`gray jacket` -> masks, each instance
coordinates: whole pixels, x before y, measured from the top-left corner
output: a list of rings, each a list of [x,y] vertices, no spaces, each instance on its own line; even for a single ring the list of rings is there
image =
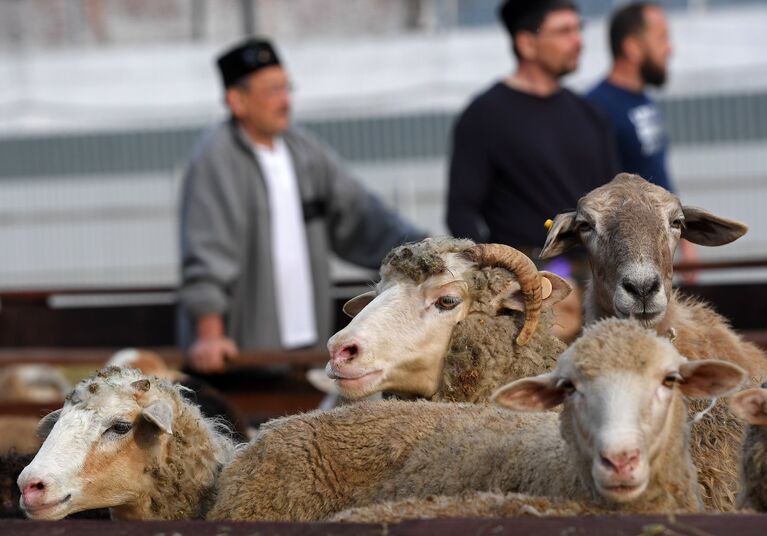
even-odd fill
[[[184,349],[194,340],[194,318],[205,313],[219,313],[224,316],[228,334],[243,350],[278,349],[280,345],[271,253],[270,210],[264,178],[251,145],[231,119],[208,134],[197,148],[185,176],[182,190],[180,226],[181,274],[179,336]],[[291,155],[302,200],[315,295],[315,311],[320,345],[324,345],[333,327],[334,313],[330,296],[329,251],[344,259],[367,268],[377,268],[387,252],[399,243],[423,239],[424,235],[402,220],[352,178],[332,150],[305,132],[292,127],[283,136]]]

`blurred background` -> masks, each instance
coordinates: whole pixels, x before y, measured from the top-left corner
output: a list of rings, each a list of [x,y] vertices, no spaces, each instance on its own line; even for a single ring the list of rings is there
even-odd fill
[[[176,225],[179,182],[188,156],[200,134],[225,115],[213,57],[244,34],[264,34],[275,39],[295,86],[294,108],[297,121],[337,149],[369,187],[414,221],[435,234],[445,233],[444,215],[449,137],[455,115],[475,94],[513,69],[509,40],[495,16],[496,0],[8,0],[0,0],[0,211],[0,291],[7,313],[9,299],[40,290],[135,289],[137,293],[44,296],[53,307],[172,305],[178,279]],[[674,48],[670,82],[660,95],[672,139],[671,170],[683,201],[750,224],[750,233],[730,246],[700,250],[702,261],[767,258],[767,3],[763,0],[671,0],[659,2],[669,11]],[[620,1],[580,0],[586,23],[581,68],[564,83],[582,92],[604,75],[608,65],[606,16]],[[703,283],[763,281],[767,270],[709,271],[701,275]],[[337,263],[334,274],[339,284],[375,278]],[[14,320],[0,316],[0,332],[8,333]]]

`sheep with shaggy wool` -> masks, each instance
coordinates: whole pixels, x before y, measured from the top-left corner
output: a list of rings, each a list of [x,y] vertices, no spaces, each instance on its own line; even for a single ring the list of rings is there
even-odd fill
[[[628,321],[608,320],[591,329],[562,355],[554,372],[514,382],[496,393],[495,400],[514,409],[548,409],[564,401],[563,412],[515,413],[484,405],[392,401],[344,407],[327,412],[315,412],[273,421],[264,426],[256,437],[222,473],[217,501],[208,519],[257,519],[304,521],[324,519],[340,510],[388,501],[437,495],[457,495],[470,491],[510,491],[589,501],[583,506],[629,512],[694,511],[699,507],[695,470],[689,462],[685,406],[681,395],[710,397],[725,393],[743,381],[744,373],[735,365],[718,361],[687,362],[668,341]],[[601,442],[584,443],[584,438],[602,438]]]
[[[541,253],[541,259],[556,256],[578,243],[586,248],[593,277],[584,294],[586,324],[607,317],[633,318],[662,335],[670,334],[679,352],[692,360],[714,358],[732,362],[747,370],[752,386],[767,378],[767,357],[759,348],[743,339],[731,329],[729,322],[697,299],[683,297],[672,288],[673,254],[681,238],[705,246],[718,246],[734,241],[748,230],[744,224],[718,216],[699,208],[682,205],[677,196],[632,174],[622,173],[607,184],[590,192],[579,200],[576,210],[557,215]],[[738,482],[737,459],[743,426],[731,413],[724,402],[720,402],[694,426],[691,439],[693,458],[698,468],[704,502],[708,510],[727,511],[734,509]],[[690,405],[691,414],[703,410],[704,404],[697,402]]]
[[[444,518],[479,518],[538,517],[594,515],[602,512],[581,502],[557,498],[536,496],[514,493],[475,492],[454,496],[428,496],[424,498],[409,498],[345,510],[331,517],[328,521],[335,522],[360,523],[396,523],[406,520]]]
[[[374,290],[350,300],[343,309],[354,317],[349,325],[334,335],[327,343],[331,358],[326,369],[343,397],[357,399],[382,392],[453,402],[485,402],[495,389],[513,379],[550,370],[566,346],[552,334],[552,306],[570,293],[570,285],[557,275],[538,271],[530,259],[511,247],[498,245],[476,245],[472,241],[444,238],[426,240],[392,249],[381,265],[381,279]]]
[[[74,512],[99,508],[110,508],[113,519],[179,519],[202,518],[214,500],[217,479],[223,466],[231,460],[234,453],[234,444],[227,434],[219,432],[217,423],[202,417],[198,408],[184,399],[179,388],[164,380],[148,378],[135,369],[108,367],[79,383],[67,397],[64,407],[42,418],[39,431],[47,437],[35,458],[20,474],[17,484],[22,493],[21,504],[28,516],[35,519],[60,519]]]

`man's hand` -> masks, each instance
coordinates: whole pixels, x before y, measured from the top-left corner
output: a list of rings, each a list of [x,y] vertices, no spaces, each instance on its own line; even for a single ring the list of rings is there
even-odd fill
[[[220,373],[225,370],[227,360],[235,358],[239,352],[237,346],[231,339],[224,337],[217,337],[213,338],[198,338],[190,349],[190,365],[193,370],[205,374]]]
[[[197,338],[189,351],[190,361],[190,367],[197,372],[205,374],[220,373],[225,370],[226,361],[236,357],[239,352],[236,343],[225,335],[223,319],[220,314],[207,314],[200,316],[197,320]]]

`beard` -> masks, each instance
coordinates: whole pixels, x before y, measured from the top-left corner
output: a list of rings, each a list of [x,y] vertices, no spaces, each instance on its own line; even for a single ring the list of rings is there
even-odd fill
[[[654,62],[649,58],[645,58],[640,67],[640,73],[643,80],[646,84],[657,87],[661,87],[665,84],[667,77],[667,71],[665,67]]]

